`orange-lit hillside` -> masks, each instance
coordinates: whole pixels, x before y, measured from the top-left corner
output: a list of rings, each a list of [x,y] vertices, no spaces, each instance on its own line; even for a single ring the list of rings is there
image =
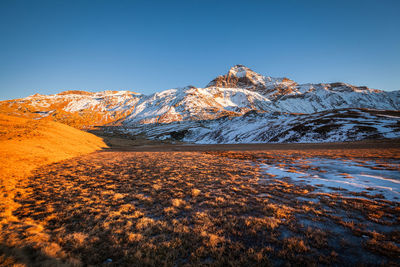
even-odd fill
[[[43,226],[31,220],[21,220],[15,217],[15,211],[19,206],[15,201],[15,196],[25,196],[26,192],[17,187],[29,183],[29,174],[35,169],[40,166],[92,152],[100,149],[106,146],[102,139],[91,134],[57,122],[28,119],[0,114],[0,230],[0,254],[5,253],[9,255],[13,255],[18,252],[4,251],[6,247],[20,246],[43,247],[44,251],[53,251],[55,245],[51,243],[47,235],[42,232]],[[20,243],[16,237],[20,233],[31,235],[37,233],[36,237],[31,237]],[[12,257],[2,258],[0,255],[0,266],[7,266]],[[6,233],[12,233],[8,236]]]
[[[90,134],[57,122],[28,119],[0,114],[0,153],[1,157],[0,166],[0,177],[6,178],[10,176],[17,176],[24,175],[37,166],[61,160],[82,154],[91,152],[106,146],[100,138]]]
[[[12,116],[57,121],[80,129],[85,128],[113,123],[117,123],[120,119],[124,118],[131,113],[138,100],[134,97],[137,93],[126,91],[107,91],[96,93],[75,90],[73,91],[67,91],[54,95],[44,95],[36,94],[26,98],[3,101],[0,102],[0,113]],[[115,106],[126,100],[125,106],[122,109]]]

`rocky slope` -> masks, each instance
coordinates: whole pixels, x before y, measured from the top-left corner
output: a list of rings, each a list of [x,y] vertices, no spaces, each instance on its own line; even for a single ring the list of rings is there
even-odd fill
[[[134,136],[139,135],[146,135],[152,139],[159,140],[169,139],[201,144],[266,143],[291,143],[336,142],[351,141],[367,139],[400,138],[400,111],[384,111],[364,109],[341,109],[307,114],[297,114],[258,112],[252,111],[240,117],[225,117],[214,120],[178,122],[166,124],[144,124],[133,127],[110,128],[109,130]]]

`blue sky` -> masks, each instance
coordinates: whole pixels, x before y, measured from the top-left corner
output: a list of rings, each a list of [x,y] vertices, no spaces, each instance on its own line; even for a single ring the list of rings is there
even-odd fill
[[[315,1],[217,1],[199,0],[175,1],[71,0],[32,1],[14,0],[0,0],[0,100],[29,96],[35,93],[50,94],[72,89],[93,91],[110,90],[130,90],[146,94],[166,89],[188,85],[204,86],[216,76],[227,72],[230,67],[236,64],[243,64],[262,74],[277,77],[286,76],[300,83],[341,81],[386,90],[400,90],[400,1],[379,0]]]

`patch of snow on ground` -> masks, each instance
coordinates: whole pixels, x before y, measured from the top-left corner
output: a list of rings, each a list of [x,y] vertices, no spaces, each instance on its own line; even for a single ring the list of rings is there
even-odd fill
[[[319,190],[323,192],[337,192],[336,188],[343,189],[354,192],[365,192],[371,195],[381,194],[387,199],[393,201],[400,201],[400,171],[392,170],[382,170],[372,169],[375,163],[367,162],[362,166],[358,163],[349,160],[345,161],[341,160],[313,158],[315,159],[308,159],[311,161],[310,166],[318,168],[327,172],[322,172],[314,170],[307,170],[307,172],[291,172],[287,169],[267,164],[262,164],[266,174],[272,175],[276,179],[288,177],[295,182],[299,182],[314,186]]]

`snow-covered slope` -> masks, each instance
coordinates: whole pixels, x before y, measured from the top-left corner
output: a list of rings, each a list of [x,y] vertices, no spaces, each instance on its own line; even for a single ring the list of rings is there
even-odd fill
[[[240,116],[251,110],[259,110],[270,111],[274,110],[270,100],[256,92],[238,88],[222,88],[212,87],[206,88],[186,87],[179,89],[172,89],[151,95],[142,97],[131,114],[125,119],[124,124],[127,125],[137,123],[167,123],[175,121],[202,120],[215,119],[224,116]]]
[[[252,111],[240,117],[225,117],[214,120],[200,121],[177,122],[166,124],[155,124],[139,125],[132,128],[122,128],[117,131],[132,135],[145,134],[153,139],[163,140],[168,139],[185,141],[191,143],[207,144],[230,143],[260,143],[271,142],[275,143],[286,142],[332,142],[387,138],[400,138],[400,111],[382,111],[363,109],[344,109],[327,111],[311,114],[262,113]]]
[[[390,92],[375,90],[364,87],[355,87],[347,84],[339,83],[332,84],[307,84],[296,86],[297,94],[283,95],[274,99],[273,100],[275,107],[282,111],[300,113],[310,113],[333,109],[350,108],[364,108],[388,110],[400,110],[400,91]]]

